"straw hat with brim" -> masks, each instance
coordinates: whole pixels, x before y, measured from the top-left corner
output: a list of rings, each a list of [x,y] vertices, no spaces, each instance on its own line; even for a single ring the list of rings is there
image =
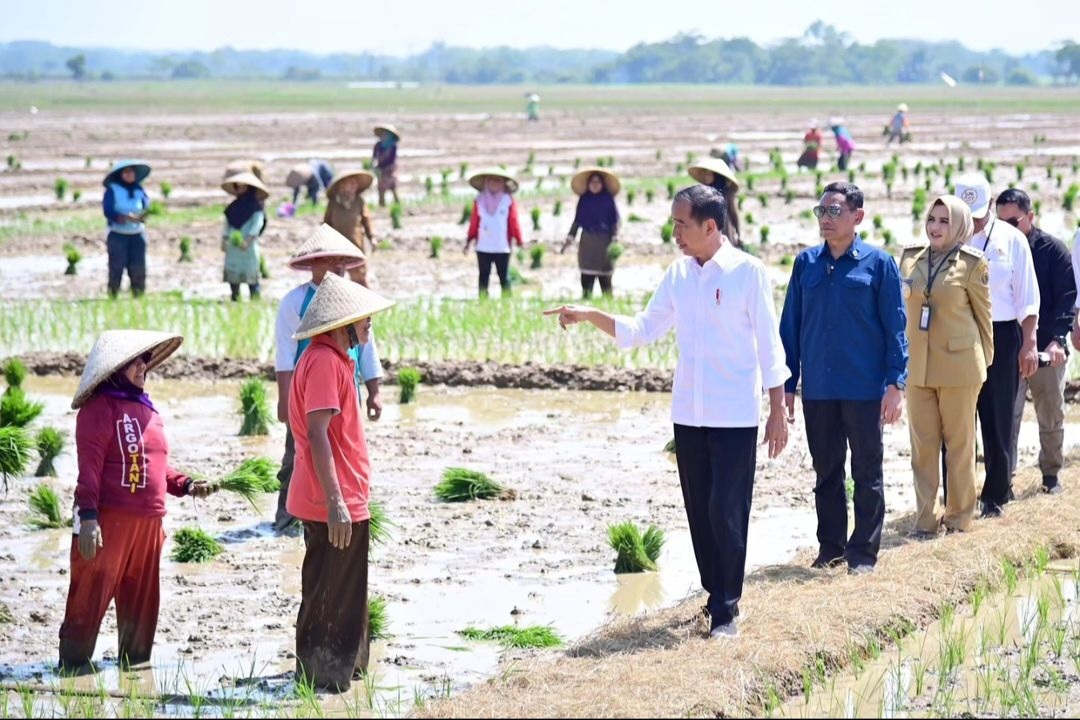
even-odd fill
[[[118,182],[120,173],[127,168],[134,168],[136,175],[136,183],[140,183],[148,177],[151,172],[150,166],[144,162],[137,160],[126,159],[116,163],[103,180],[103,185],[107,186],[112,182]]]
[[[380,136],[384,133],[389,133],[399,140],[401,139],[401,134],[395,126],[391,124],[381,124],[375,126],[373,131],[376,136]]]
[[[738,189],[740,185],[736,176],[725,161],[719,158],[707,158],[689,168],[688,172],[698,182],[704,184],[709,184],[709,174],[718,175],[725,178]]]
[[[898,106],[898,111],[903,112],[908,112],[908,105],[905,103],[900,103]]]
[[[72,409],[78,409],[88,401],[98,387],[115,373],[146,352],[151,351],[153,356],[147,364],[147,371],[158,366],[178,349],[183,341],[182,336],[170,333],[142,330],[110,330],[104,332],[99,336],[90,353],[72,404]]]
[[[519,182],[506,172],[500,169],[488,169],[476,173],[470,177],[469,183],[475,189],[482,192],[485,188],[486,179],[489,177],[496,177],[504,179],[507,185],[507,191],[513,193],[517,191]]]
[[[344,180],[348,178],[356,178],[358,183],[358,193],[362,193],[372,185],[374,181],[374,177],[372,173],[364,170],[349,170],[341,173],[333,179],[327,190],[328,195],[332,195],[339,184]]]
[[[599,175],[603,180],[607,192],[614,196],[619,193],[621,186],[620,180],[611,172],[601,168],[588,168],[576,174],[571,181],[571,188],[575,194],[580,196],[585,194],[588,189],[588,185],[593,175]]]
[[[235,175],[249,171],[265,183],[265,178],[262,163],[252,160],[237,160],[239,161],[230,162],[226,167],[223,177],[223,181]]]
[[[342,258],[347,260],[346,269],[352,269],[365,263],[366,257],[362,250],[329,225],[324,223],[315,232],[310,238],[301,245],[293,255],[288,264],[291,269],[298,270],[306,270],[310,269],[312,262],[321,258]]]
[[[353,324],[393,306],[394,302],[381,296],[361,285],[329,273],[320,284],[293,338],[297,340],[303,340]]]
[[[294,166],[290,170],[285,181],[286,186],[292,189],[300,187],[306,184],[312,176],[314,172],[309,163],[305,163]]]
[[[255,188],[258,192],[261,201],[265,201],[269,196],[269,191],[254,173],[250,171],[245,171],[227,178],[222,185],[222,189],[231,195],[236,196],[240,194],[239,187],[244,186]]]

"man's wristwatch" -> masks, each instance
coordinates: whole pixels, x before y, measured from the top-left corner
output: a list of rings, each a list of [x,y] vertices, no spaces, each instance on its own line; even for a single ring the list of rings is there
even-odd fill
[[[1053,337],[1053,341],[1059,344],[1059,345],[1064,351],[1067,357],[1069,354],[1069,344],[1067,338],[1064,336]]]
[[[902,392],[906,390],[906,382],[902,379],[897,379],[893,384],[898,390],[902,391]]]

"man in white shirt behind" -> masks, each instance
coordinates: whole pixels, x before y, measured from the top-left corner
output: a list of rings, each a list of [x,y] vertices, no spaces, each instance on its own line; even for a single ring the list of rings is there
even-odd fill
[[[723,235],[727,213],[724,197],[713,189],[699,184],[678,192],[672,206],[676,243],[685,256],[669,266],[645,310],[633,317],[617,316],[583,306],[564,306],[544,313],[558,316],[562,327],[587,321],[614,338],[619,347],[626,349],[652,343],[675,327],[678,353],[671,398],[677,462],[692,540],[703,587],[709,595],[707,609],[711,619],[711,638],[734,637],[745,570],[747,536],[752,498],[763,387],[769,389],[770,411],[764,435],[770,458],[778,456],[788,442],[784,408],[784,383],[790,375],[780,337],[772,290],[763,263],[738,249]]]

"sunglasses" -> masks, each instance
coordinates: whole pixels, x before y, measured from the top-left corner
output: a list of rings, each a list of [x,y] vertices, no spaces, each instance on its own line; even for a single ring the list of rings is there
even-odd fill
[[[1018,217],[1011,218],[998,218],[1017,229],[1019,224],[1022,218]]]
[[[819,205],[813,208],[813,212],[816,218],[821,219],[826,213],[832,218],[839,218],[845,209],[840,205],[832,205],[825,207]]]

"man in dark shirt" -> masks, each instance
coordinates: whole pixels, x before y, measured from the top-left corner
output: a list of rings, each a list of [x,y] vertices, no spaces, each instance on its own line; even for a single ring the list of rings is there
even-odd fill
[[[907,369],[906,315],[898,268],[891,255],[861,241],[855,230],[864,217],[862,190],[848,182],[827,185],[815,211],[824,243],[801,253],[795,261],[779,329],[791,375],[785,390],[789,423],[794,421],[795,392],[801,372],[803,408],[808,443],[816,474],[815,499],[818,521],[819,554],[812,567],[829,567],[847,561],[849,573],[869,572],[876,564],[885,510],[883,483],[883,425],[900,419]],[[851,446],[854,493],[854,530],[849,540],[845,486],[847,446]]]
[[[1043,491],[1058,495],[1063,489],[1058,478],[1063,462],[1064,418],[1064,397],[1068,352],[1067,339],[1073,324],[1077,291],[1069,250],[1062,241],[1036,227],[1029,197],[1022,190],[1010,189],[1000,194],[996,201],[997,218],[1016,227],[1026,235],[1030,246],[1040,293],[1040,304],[1037,333],[1037,348],[1041,355],[1039,371],[1026,380],[1021,379],[1015,406],[1014,432],[1010,452],[1012,474],[1016,471],[1018,437],[1027,391],[1031,391],[1040,430],[1040,446],[1039,463],[1043,478]],[[1049,365],[1043,365],[1048,357]]]

